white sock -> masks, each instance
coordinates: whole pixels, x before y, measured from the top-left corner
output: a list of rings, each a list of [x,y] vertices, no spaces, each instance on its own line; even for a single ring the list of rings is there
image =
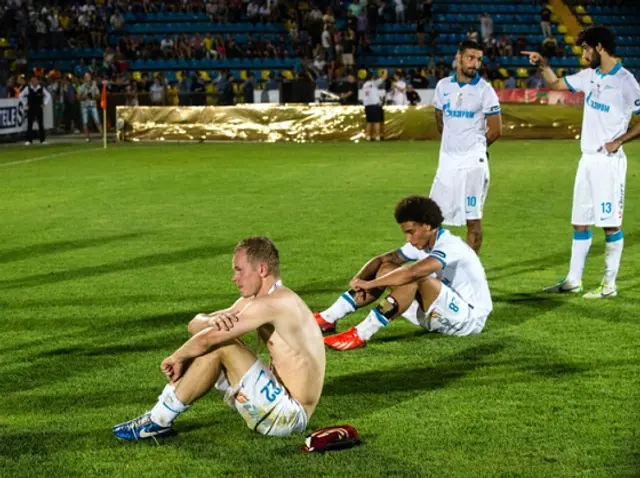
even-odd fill
[[[357,306],[352,297],[347,292],[343,292],[340,296],[328,309],[320,313],[324,320],[330,323],[333,323],[351,313],[356,312]]]
[[[182,403],[175,394],[175,388],[171,385],[167,385],[161,394],[158,398],[158,401],[151,411],[151,419],[153,422],[165,427],[171,426],[174,419],[180,414],[187,410],[189,406]]]
[[[616,233],[611,235],[607,235],[605,239],[605,268],[604,283],[614,288],[619,267],[624,244],[623,235],[621,230]]]
[[[377,309],[373,309],[361,323],[356,326],[356,329],[360,338],[367,341],[376,333],[381,329],[388,325],[389,320],[384,317]]]
[[[592,241],[592,234],[591,229],[587,231],[574,231],[573,236],[572,250],[569,273],[566,279],[571,283],[576,284],[581,282],[586,260]]]

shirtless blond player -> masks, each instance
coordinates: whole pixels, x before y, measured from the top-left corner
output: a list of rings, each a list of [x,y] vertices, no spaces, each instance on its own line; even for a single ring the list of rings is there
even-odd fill
[[[189,324],[188,328],[193,337],[161,363],[161,369],[169,381],[152,410],[132,420],[115,426],[112,431],[119,439],[132,440],[164,437],[174,435],[173,420],[214,386],[223,396],[226,403],[237,410],[250,428],[264,435],[285,436],[304,431],[321,395],[325,371],[325,352],[321,333],[310,310],[298,295],[282,285],[280,279],[278,250],[269,239],[262,237],[251,237],[240,242],[235,249],[233,259],[233,279],[242,297],[230,308],[209,314],[199,314]],[[238,337],[256,329],[270,352],[270,366],[261,361]]]

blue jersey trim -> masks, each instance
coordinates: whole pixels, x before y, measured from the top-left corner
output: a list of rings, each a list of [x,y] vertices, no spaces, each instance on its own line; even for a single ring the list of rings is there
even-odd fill
[[[567,79],[567,77],[564,77],[563,79],[566,85],[569,89],[571,92],[575,93],[576,91],[573,87],[569,82]]]
[[[433,258],[437,260],[441,263],[443,269],[446,268],[446,262],[441,258],[437,256],[433,255],[429,255],[428,257]]]
[[[398,248],[397,251],[405,260],[409,261],[413,261],[415,260],[408,257],[403,253],[401,248]]]
[[[481,78],[479,74],[478,73],[473,77],[469,83],[460,82],[456,80],[457,73],[454,73],[451,78],[451,83],[458,83],[459,87],[463,87],[467,85],[469,85],[474,86],[478,84]]]
[[[490,113],[484,113],[485,116],[491,116],[499,114],[501,114],[501,110],[497,110],[499,111],[488,112]]]
[[[632,114],[636,115],[640,115],[640,109],[636,111]]]

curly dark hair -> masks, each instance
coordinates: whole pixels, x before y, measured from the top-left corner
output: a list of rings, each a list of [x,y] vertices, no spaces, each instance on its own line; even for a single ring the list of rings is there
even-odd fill
[[[410,196],[401,200],[396,206],[394,214],[397,223],[400,224],[404,222],[412,221],[421,224],[427,224],[433,229],[437,229],[442,225],[443,217],[440,207],[432,199],[422,196]]]
[[[616,45],[616,41],[614,32],[608,28],[599,25],[595,25],[585,29],[585,30],[581,32],[578,38],[578,45],[586,44],[595,49],[599,43],[610,56],[615,55]]]

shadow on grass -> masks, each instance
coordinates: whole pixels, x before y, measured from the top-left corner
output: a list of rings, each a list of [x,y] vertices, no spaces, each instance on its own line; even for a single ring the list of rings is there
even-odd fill
[[[486,269],[488,279],[490,283],[496,280],[512,277],[557,266],[560,263],[564,269],[569,266],[571,241],[568,235],[567,242],[567,247],[565,251],[527,260],[515,261],[492,267]],[[639,235],[639,231],[633,231],[624,234],[625,249],[635,246]],[[592,247],[589,254],[591,259],[602,256],[604,249],[603,243],[603,238],[598,239],[596,235],[597,244]]]
[[[0,289],[18,289],[93,277],[111,273],[179,263],[230,254],[236,244],[225,244],[196,247],[170,252],[153,254],[97,266],[88,266],[70,270],[38,274],[18,279],[0,281]]]
[[[0,264],[38,257],[51,254],[55,254],[104,245],[114,242],[138,238],[145,234],[139,233],[129,233],[120,235],[108,236],[99,238],[85,239],[38,244],[27,246],[10,250],[0,251]]]

